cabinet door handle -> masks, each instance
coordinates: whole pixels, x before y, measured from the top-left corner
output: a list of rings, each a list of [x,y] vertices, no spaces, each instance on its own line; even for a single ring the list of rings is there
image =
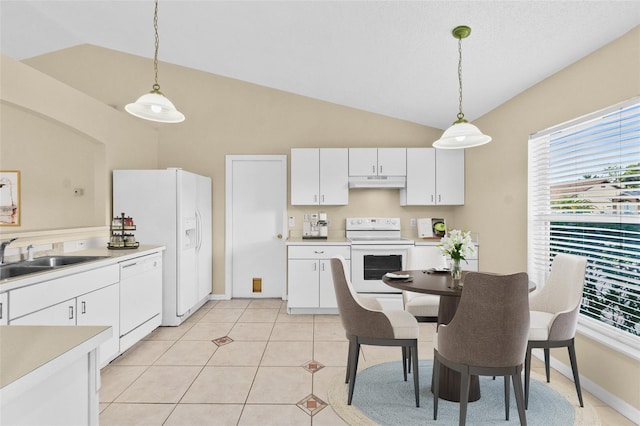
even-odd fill
[[[86,314],[86,301],[82,301],[81,303],[82,309],[81,307],[81,312],[82,314]]]
[[[376,174],[376,165],[374,165],[376,164],[372,165],[372,173],[375,174]]]
[[[314,202],[318,202],[318,195],[316,194],[314,194]]]
[[[324,252],[325,251],[321,251],[315,250],[314,253],[317,254],[323,254]]]
[[[324,272],[325,270],[325,265],[323,262],[321,265],[321,271]]]
[[[381,164],[379,167],[379,174],[381,174],[382,176],[383,172],[383,168]]]
[[[314,263],[313,266],[313,271],[317,271],[317,263]]]
[[[438,202],[441,202],[441,194],[439,194],[438,197]]]
[[[434,196],[435,195],[431,194],[431,202],[434,202]]]
[[[0,302],[0,319],[4,318],[3,317],[3,304],[4,303]]]
[[[324,193],[321,197],[321,202],[324,203],[325,202],[325,198]]]
[[[73,306],[69,306],[69,319],[74,319],[74,310]]]

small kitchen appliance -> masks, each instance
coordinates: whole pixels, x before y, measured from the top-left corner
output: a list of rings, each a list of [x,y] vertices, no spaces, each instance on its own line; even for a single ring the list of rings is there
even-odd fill
[[[321,212],[319,213],[310,213],[304,214],[303,227],[303,233],[302,235],[303,239],[327,239],[328,235],[328,222],[326,213]]]
[[[418,234],[419,238],[441,238],[445,236],[446,232],[446,221],[442,218],[421,218],[417,220]]]

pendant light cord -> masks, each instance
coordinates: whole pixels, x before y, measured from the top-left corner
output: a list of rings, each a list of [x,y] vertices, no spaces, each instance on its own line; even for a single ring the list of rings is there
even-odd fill
[[[458,122],[467,122],[464,119],[464,115],[462,111],[462,91],[463,93],[462,84],[462,38],[459,36],[458,41],[459,58],[458,65],[459,91],[459,113],[457,114]]]
[[[154,63],[155,79],[155,83],[153,86],[153,92],[159,92],[160,87],[158,83],[158,54],[159,46],[158,23],[158,0],[155,0],[154,21],[155,42]]]

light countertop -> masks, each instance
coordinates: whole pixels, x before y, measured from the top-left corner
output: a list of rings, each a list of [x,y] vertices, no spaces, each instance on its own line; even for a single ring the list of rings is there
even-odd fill
[[[8,291],[17,288],[39,283],[45,281],[115,264],[138,257],[161,252],[166,249],[164,246],[145,245],[135,249],[117,250],[110,250],[106,248],[91,248],[78,251],[66,252],[60,255],[71,256],[102,256],[104,258],[57,268],[41,272],[0,280],[0,292]]]
[[[80,357],[97,347],[111,336],[112,332],[111,327],[99,326],[0,326],[0,389],[4,389],[8,386],[55,360],[61,360],[66,357]]]
[[[350,241],[344,237],[331,237],[327,239],[304,239],[300,237],[292,237],[287,240],[286,245],[325,245],[351,245]]]

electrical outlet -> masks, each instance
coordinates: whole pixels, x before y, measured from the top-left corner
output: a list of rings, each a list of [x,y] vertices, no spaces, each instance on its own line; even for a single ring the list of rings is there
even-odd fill
[[[417,225],[417,223],[416,218],[411,218],[410,221],[410,226],[412,227],[416,227]]]
[[[291,228],[295,227],[295,217],[291,216],[288,219],[288,226]]]

